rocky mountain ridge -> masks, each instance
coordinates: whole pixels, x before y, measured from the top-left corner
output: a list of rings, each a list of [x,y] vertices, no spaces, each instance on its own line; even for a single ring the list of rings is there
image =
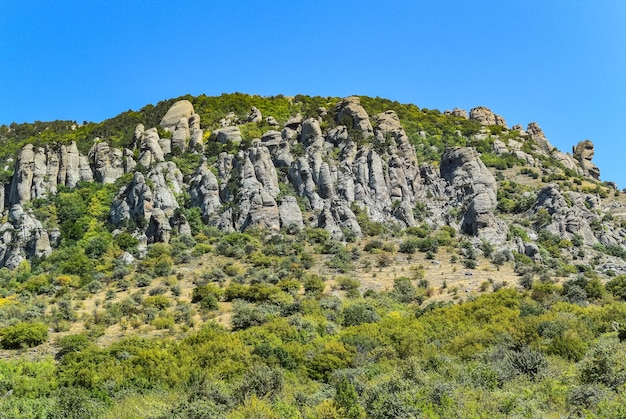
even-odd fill
[[[476,249],[485,243],[506,254],[520,253],[535,259],[542,258],[535,242],[541,229],[567,240],[582,240],[583,246],[625,247],[626,231],[617,220],[608,219],[599,194],[563,188],[562,184],[550,182],[550,175],[584,179],[599,185],[600,170],[592,163],[593,145],[588,139],[575,146],[571,155],[555,150],[536,123],[508,128],[504,119],[483,106],[467,111],[457,109],[443,114],[478,122],[483,129],[467,137],[455,134],[467,144],[446,146],[437,165],[418,161],[415,136],[409,137],[397,113],[391,110],[369,116],[358,97],[348,97],[338,102],[335,109],[318,108],[316,116],[293,115],[281,125],[273,115],[264,116],[256,106],[243,118],[228,113],[208,138],[191,101],[177,101],[164,114],[158,126],[147,128],[138,123],[127,148],[117,148],[97,138],[86,155],[79,152],[76,142],[38,147],[27,143],[16,158],[12,180],[0,189],[0,211],[4,216],[0,231],[0,265],[15,270],[24,259],[48,257],[62,238],[58,227],[38,220],[30,206],[34,200],[52,198],[60,187],[73,188],[82,181],[114,184],[124,178],[110,205],[109,219],[114,235],[126,230],[138,239],[141,247],[153,242],[168,242],[173,234],[191,234],[191,228],[181,208],[198,208],[203,222],[228,232],[257,228],[274,233],[305,228],[326,229],[333,240],[342,241],[364,236],[362,218],[400,230],[425,223],[434,228],[449,226],[465,235]],[[499,159],[514,159],[517,165],[546,174],[547,182],[538,190],[522,192],[519,198],[530,202],[514,214],[502,210],[503,195],[497,170],[487,167],[480,153]],[[184,174],[172,157],[198,155],[199,163],[194,173]],[[254,139],[243,138],[244,124],[262,124],[270,128]],[[626,266],[620,258],[613,258],[596,270],[626,272]],[[217,144],[231,150],[213,154],[206,151]],[[513,224],[525,231],[525,238],[511,233]],[[427,138],[431,133],[419,131],[418,138]],[[326,124],[330,113],[335,124]],[[610,184],[601,191],[612,191]],[[522,220],[534,220],[525,226]],[[563,252],[576,252],[566,247]]]

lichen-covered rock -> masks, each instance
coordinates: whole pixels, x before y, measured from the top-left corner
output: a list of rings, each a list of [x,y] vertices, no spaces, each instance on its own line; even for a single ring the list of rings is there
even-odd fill
[[[156,128],[151,128],[143,133],[138,163],[147,168],[151,166],[155,163],[164,161],[164,153],[159,142],[160,139]]]
[[[363,137],[366,138],[373,136],[373,129],[367,113],[360,103],[360,99],[355,96],[345,98],[339,105],[336,119],[338,123],[344,125],[349,124],[348,127],[360,131]]]
[[[304,226],[302,213],[300,208],[295,197],[291,196],[285,196],[280,199],[279,210],[280,222],[281,228],[295,228],[299,230],[303,228]]]
[[[251,109],[250,113],[247,117],[246,122],[250,123],[254,123],[261,122],[262,120],[262,114],[259,109],[253,106]]]
[[[591,161],[595,153],[594,147],[593,143],[589,140],[585,140],[578,143],[573,149],[573,154],[575,159],[579,161],[581,167],[584,175],[590,177],[594,179],[599,180],[600,176],[600,171],[598,167],[593,163]]]
[[[193,106],[188,100],[182,100],[175,103],[167,112],[163,117],[160,123],[160,126],[169,131],[174,132],[176,126],[182,118],[188,118],[195,113]]]
[[[148,239],[148,243],[160,242],[167,243],[170,241],[172,228],[169,223],[169,219],[165,212],[159,208],[155,208],[152,212],[146,233]]]
[[[171,148],[177,151],[178,153],[186,151],[188,147],[191,134],[189,124],[188,118],[181,118],[177,124],[171,140]]]
[[[120,149],[112,148],[105,142],[96,142],[92,147],[88,155],[90,163],[95,180],[102,183],[113,183],[124,174],[123,153]]]
[[[500,116],[495,114],[487,107],[480,106],[474,108],[470,110],[469,119],[476,121],[482,125],[486,126],[490,126],[494,125],[506,127],[506,123],[504,119]]]
[[[441,177],[449,183],[449,195],[459,203],[461,207],[466,209],[462,217],[461,230],[467,234],[488,240],[491,244],[500,244],[505,241],[508,230],[505,224],[497,220],[494,213],[497,205],[497,184],[492,174],[481,161],[477,152],[471,148],[456,148],[445,151],[440,164]]]
[[[229,126],[222,128],[215,131],[217,141],[223,144],[230,142],[238,144],[242,141],[241,131],[240,131],[239,127],[235,126]]]
[[[220,200],[218,180],[211,170],[207,166],[206,162],[202,162],[204,163],[199,167],[191,181],[189,190],[190,194],[190,202],[192,206],[200,208],[202,220],[208,224],[220,209],[222,205]]]

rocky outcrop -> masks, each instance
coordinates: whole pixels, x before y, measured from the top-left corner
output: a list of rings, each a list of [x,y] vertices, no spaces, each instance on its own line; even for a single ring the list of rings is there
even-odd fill
[[[280,223],[282,227],[287,228],[291,228],[302,229],[304,226],[302,213],[296,198],[292,196],[285,196],[280,199],[279,207],[279,211]]]
[[[103,183],[113,183],[125,173],[123,154],[121,150],[111,147],[105,142],[96,142],[92,147],[88,154],[91,168],[94,175],[94,180]]]
[[[548,153],[554,150],[554,146],[551,145],[545,136],[542,130],[536,122],[532,122],[528,124],[526,132],[529,137],[536,143],[539,148],[539,151],[542,151]]]
[[[216,130],[215,133],[217,141],[223,144],[230,142],[238,144],[242,141],[241,133],[239,127],[235,126],[229,126]]]
[[[250,114],[246,117],[246,122],[250,123],[254,123],[261,122],[262,120],[262,114],[259,109],[253,106],[251,109]]]
[[[367,113],[360,103],[360,98],[353,96],[344,99],[338,106],[337,116],[336,117],[338,123],[349,126],[348,128],[357,130],[362,133],[363,138],[367,138],[373,136],[373,129]]]
[[[175,103],[167,112],[163,117],[160,122],[160,126],[169,131],[174,132],[179,121],[183,118],[187,119],[195,113],[193,105],[187,100],[182,100]]]
[[[456,148],[447,150],[443,155],[440,166],[441,177],[447,181],[449,186],[448,192],[465,210],[461,218],[461,230],[467,234],[481,238],[493,243],[501,244],[505,241],[508,230],[505,224],[496,218],[494,213],[497,205],[497,184],[494,177],[481,161],[477,152],[471,148]]]
[[[542,189],[539,193],[535,204],[530,212],[536,216],[541,209],[545,209],[550,217],[550,220],[542,220],[542,225],[538,226],[550,233],[566,239],[571,239],[576,235],[580,235],[586,245],[591,246],[599,242],[589,224],[594,220],[599,221],[599,216],[594,212],[590,211],[582,198],[580,194],[570,192],[567,201],[556,184],[550,184]]]
[[[213,217],[215,217],[222,206],[219,194],[219,186],[217,178],[204,161],[196,172],[190,183],[190,202],[192,206],[200,208],[202,220],[206,223],[210,223]]]
[[[469,119],[473,120],[485,126],[494,126],[492,125],[502,126],[506,127],[506,123],[504,119],[500,116],[495,114],[487,107],[480,106],[474,108],[470,110]]]
[[[68,145],[58,144],[48,146],[44,148],[38,147],[28,144],[22,149],[15,165],[15,169],[8,196],[9,203],[23,205],[32,199],[45,197],[56,193],[58,184],[72,188],[80,181],[90,181],[94,179],[86,156],[81,155],[78,150],[75,141]]]
[[[520,252],[540,263],[546,252],[534,243],[537,234],[528,227],[529,241],[515,239],[507,242],[507,222],[516,222],[509,214],[496,216],[497,183],[490,170],[485,167],[476,151],[470,148],[451,148],[446,150],[439,165],[419,164],[414,144],[428,133],[415,133],[410,140],[396,112],[388,111],[369,116],[357,97],[348,97],[334,109],[337,125],[325,130],[326,109],[319,108],[315,117],[292,116],[281,130],[277,122],[268,125],[275,127],[234,154],[221,153],[213,165],[203,161],[194,173],[185,178],[167,154],[202,150],[204,134],[192,105],[181,101],[173,105],[160,123],[168,132],[161,138],[156,128],[135,127],[131,149],[119,150],[97,139],[87,156],[80,154],[75,144],[24,147],[16,161],[13,179],[0,193],[0,212],[11,207],[0,230],[0,265],[15,267],[25,258],[48,254],[60,241],[59,229],[46,230],[23,206],[33,199],[54,195],[60,186],[75,187],[82,179],[112,184],[125,173],[134,172],[133,179],[118,190],[109,210],[110,221],[120,230],[127,229],[141,240],[139,258],[145,251],[148,243],[169,241],[173,234],[192,234],[191,228],[179,206],[182,201],[198,208],[203,222],[225,231],[242,231],[254,227],[275,233],[282,229],[294,231],[307,227],[324,228],[335,241],[363,235],[356,214],[365,215],[372,221],[401,228],[426,223],[433,227],[450,226],[467,235],[476,248],[486,241],[502,250]],[[560,191],[556,184],[539,191],[535,205],[523,216],[533,222],[543,216],[541,229],[573,240],[579,234],[587,247],[600,243],[606,246],[623,245],[626,231],[618,228],[599,228],[602,208],[599,199],[584,193]],[[484,130],[471,139],[478,142],[493,134],[493,154],[512,155],[547,174],[556,173],[560,167],[546,167],[544,157],[552,157],[570,169],[594,178],[593,145],[584,141],[575,148],[573,157],[553,149],[537,123],[531,123],[525,131],[519,125],[501,137]],[[458,109],[445,112],[458,118],[469,118],[482,124],[506,126],[504,120],[486,108],[478,107],[468,113]],[[221,143],[241,143],[242,136],[233,113],[222,121],[224,126],[210,136]],[[254,107],[246,121],[259,122],[263,117]],[[529,194],[523,197],[528,203],[535,194]]]
[[[593,163],[591,161],[595,153],[593,143],[589,140],[585,140],[578,143],[573,149],[573,154],[575,159],[579,162],[582,169],[584,175],[592,178],[598,180],[600,179],[600,171],[598,167]]]
[[[30,211],[25,211],[23,207],[19,204],[14,204],[9,211],[8,221],[0,226],[0,265],[12,269],[17,268],[24,259],[35,257],[41,257],[49,255],[52,251],[48,234],[40,221],[35,218],[34,214]]]

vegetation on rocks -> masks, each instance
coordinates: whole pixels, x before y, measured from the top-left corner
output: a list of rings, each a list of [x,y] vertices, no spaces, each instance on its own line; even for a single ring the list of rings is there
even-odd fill
[[[626,417],[626,223],[621,219],[626,203],[614,184],[599,182],[599,170],[591,161],[593,144],[584,141],[574,156],[553,149],[536,123],[512,128],[486,108],[440,112],[379,98],[263,97],[235,93],[217,97],[189,96],[168,100],[97,123],[68,121],[0,126],[0,244],[0,418],[78,417],[217,418]]]

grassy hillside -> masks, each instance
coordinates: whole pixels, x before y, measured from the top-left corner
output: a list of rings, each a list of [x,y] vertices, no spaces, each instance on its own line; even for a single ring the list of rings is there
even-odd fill
[[[192,234],[173,234],[169,243],[140,244],[131,221],[120,227],[110,223],[110,207],[116,193],[132,180],[131,172],[111,184],[81,182],[74,188],[59,186],[57,193],[24,204],[46,230],[59,233],[50,256],[24,260],[17,269],[0,268],[0,418],[141,418],[343,418],[626,417],[626,275],[598,268],[626,258],[626,249],[615,243],[585,245],[579,235],[567,239],[544,231],[551,216],[547,211],[530,211],[541,188],[556,184],[573,208],[572,193],[588,194],[594,232],[625,227],[620,213],[625,197],[609,185],[584,177],[545,154],[535,153],[531,139],[523,147],[539,163],[532,167],[513,155],[495,155],[493,142],[518,136],[497,126],[483,127],[473,120],[384,99],[361,97],[361,103],[370,115],[394,109],[422,164],[438,165],[446,146],[474,146],[498,183],[496,216],[508,225],[510,242],[535,243],[538,257],[498,249],[486,241],[478,242],[454,229],[454,212],[449,226],[427,224],[429,207],[419,201],[412,210],[419,225],[403,229],[391,222],[373,222],[361,208],[352,207],[364,237],[345,235],[345,241],[333,240],[327,230],[306,226],[301,230],[285,228],[275,234],[255,228],[228,233],[202,222],[200,210],[191,206],[188,191],[175,196],[180,206],[174,215],[187,219]],[[282,124],[298,112],[305,118],[327,110],[320,122],[324,130],[337,125],[336,106],[342,99],[300,96],[266,98],[235,93],[218,97],[190,96],[168,100],[97,123],[64,121],[0,126],[1,181],[6,184],[14,172],[10,163],[24,144],[76,143],[86,153],[97,136],[117,147],[130,146],[136,124],[154,128],[175,101],[188,98],[200,116],[206,139],[205,155],[186,153],[166,157],[180,168],[187,183],[203,157],[212,163],[221,151],[235,153],[272,128],[267,122],[241,123],[242,144],[218,144],[211,134],[231,111],[242,122],[253,106]],[[298,195],[306,220],[317,216]],[[281,194],[296,195],[290,183],[280,181]],[[10,226],[7,210],[1,224]]]

